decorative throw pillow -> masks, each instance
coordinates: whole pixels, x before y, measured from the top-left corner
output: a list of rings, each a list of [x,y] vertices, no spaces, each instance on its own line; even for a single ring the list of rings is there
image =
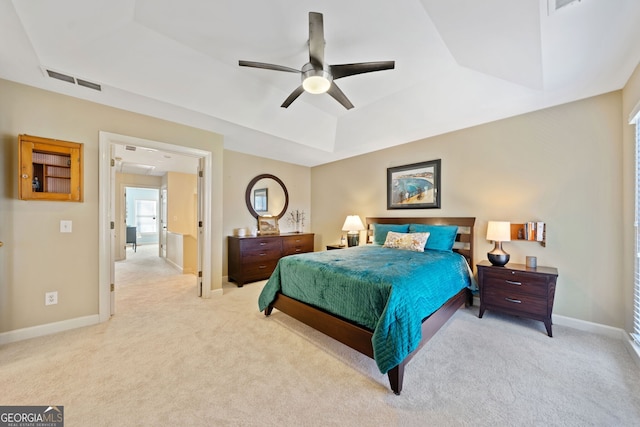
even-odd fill
[[[391,231],[387,233],[387,237],[383,246],[389,248],[393,248],[413,251],[420,252],[424,252],[424,249],[429,237],[429,233],[399,233]]]
[[[452,225],[442,225],[420,224],[410,224],[409,229],[409,233],[422,232],[426,232],[431,233],[426,245],[426,249],[431,249],[447,251],[452,251],[458,231],[458,226]]]
[[[373,228],[374,236],[373,243],[378,245],[382,245],[386,242],[387,233],[390,231],[401,233],[407,233],[409,228],[409,224],[379,224],[375,223],[377,224],[373,224],[374,230]]]

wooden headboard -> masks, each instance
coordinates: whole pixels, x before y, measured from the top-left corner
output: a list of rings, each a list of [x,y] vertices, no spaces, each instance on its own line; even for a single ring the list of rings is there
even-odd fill
[[[466,258],[471,268],[474,268],[474,231],[475,217],[366,217],[367,235],[367,244],[370,241],[373,234],[372,224],[378,223],[381,224],[412,224],[453,225],[458,225],[458,232],[453,250]]]

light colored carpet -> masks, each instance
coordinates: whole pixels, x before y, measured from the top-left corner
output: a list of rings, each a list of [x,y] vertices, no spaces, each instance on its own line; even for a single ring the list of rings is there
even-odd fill
[[[129,251],[129,260],[117,266],[117,314],[107,323],[0,346],[0,405],[64,405],[66,426],[145,426],[149,425],[220,426],[514,426],[636,426],[640,424],[640,372],[620,341],[555,325],[553,338],[547,338],[542,323],[487,312],[482,320],[477,318],[477,307],[459,310],[453,318],[407,366],[402,396],[391,393],[386,376],[379,373],[373,361],[276,311],[269,319],[257,311],[257,298],[264,281],[238,287],[225,283],[223,297],[206,300],[196,298],[195,277],[178,274],[156,257],[146,257],[142,246],[135,255]]]

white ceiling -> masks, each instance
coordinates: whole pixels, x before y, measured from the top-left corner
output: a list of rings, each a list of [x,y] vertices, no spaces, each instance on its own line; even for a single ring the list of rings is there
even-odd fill
[[[621,89],[640,60],[640,0],[581,0],[548,14],[548,0],[405,0],[398,2],[371,0],[366,3],[337,0],[243,0],[31,0],[0,0],[0,78],[6,79],[214,131],[225,135],[225,148],[302,165],[312,166],[583,98]],[[301,82],[296,74],[237,66],[240,59],[301,68],[307,61],[308,11],[324,13],[325,59],[330,64],[388,60],[396,60],[396,69],[353,76],[338,80],[339,86],[356,107],[347,111],[328,95],[303,94],[286,110],[279,106]],[[101,92],[46,77],[45,68],[103,85]]]

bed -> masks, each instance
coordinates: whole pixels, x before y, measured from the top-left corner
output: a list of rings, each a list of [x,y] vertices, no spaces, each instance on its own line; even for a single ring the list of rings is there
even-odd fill
[[[405,218],[371,217],[366,219],[368,236],[366,245],[339,250],[310,253],[282,258],[260,294],[259,307],[268,317],[275,308],[373,359],[382,373],[387,373],[393,393],[401,394],[405,367],[411,359],[463,304],[471,304],[474,285],[472,270],[475,218],[469,217],[409,217]],[[388,232],[423,232],[431,230],[424,252],[388,248],[384,245]],[[441,230],[447,230],[451,247],[440,247]],[[429,274],[425,274],[424,269],[429,269]]]

